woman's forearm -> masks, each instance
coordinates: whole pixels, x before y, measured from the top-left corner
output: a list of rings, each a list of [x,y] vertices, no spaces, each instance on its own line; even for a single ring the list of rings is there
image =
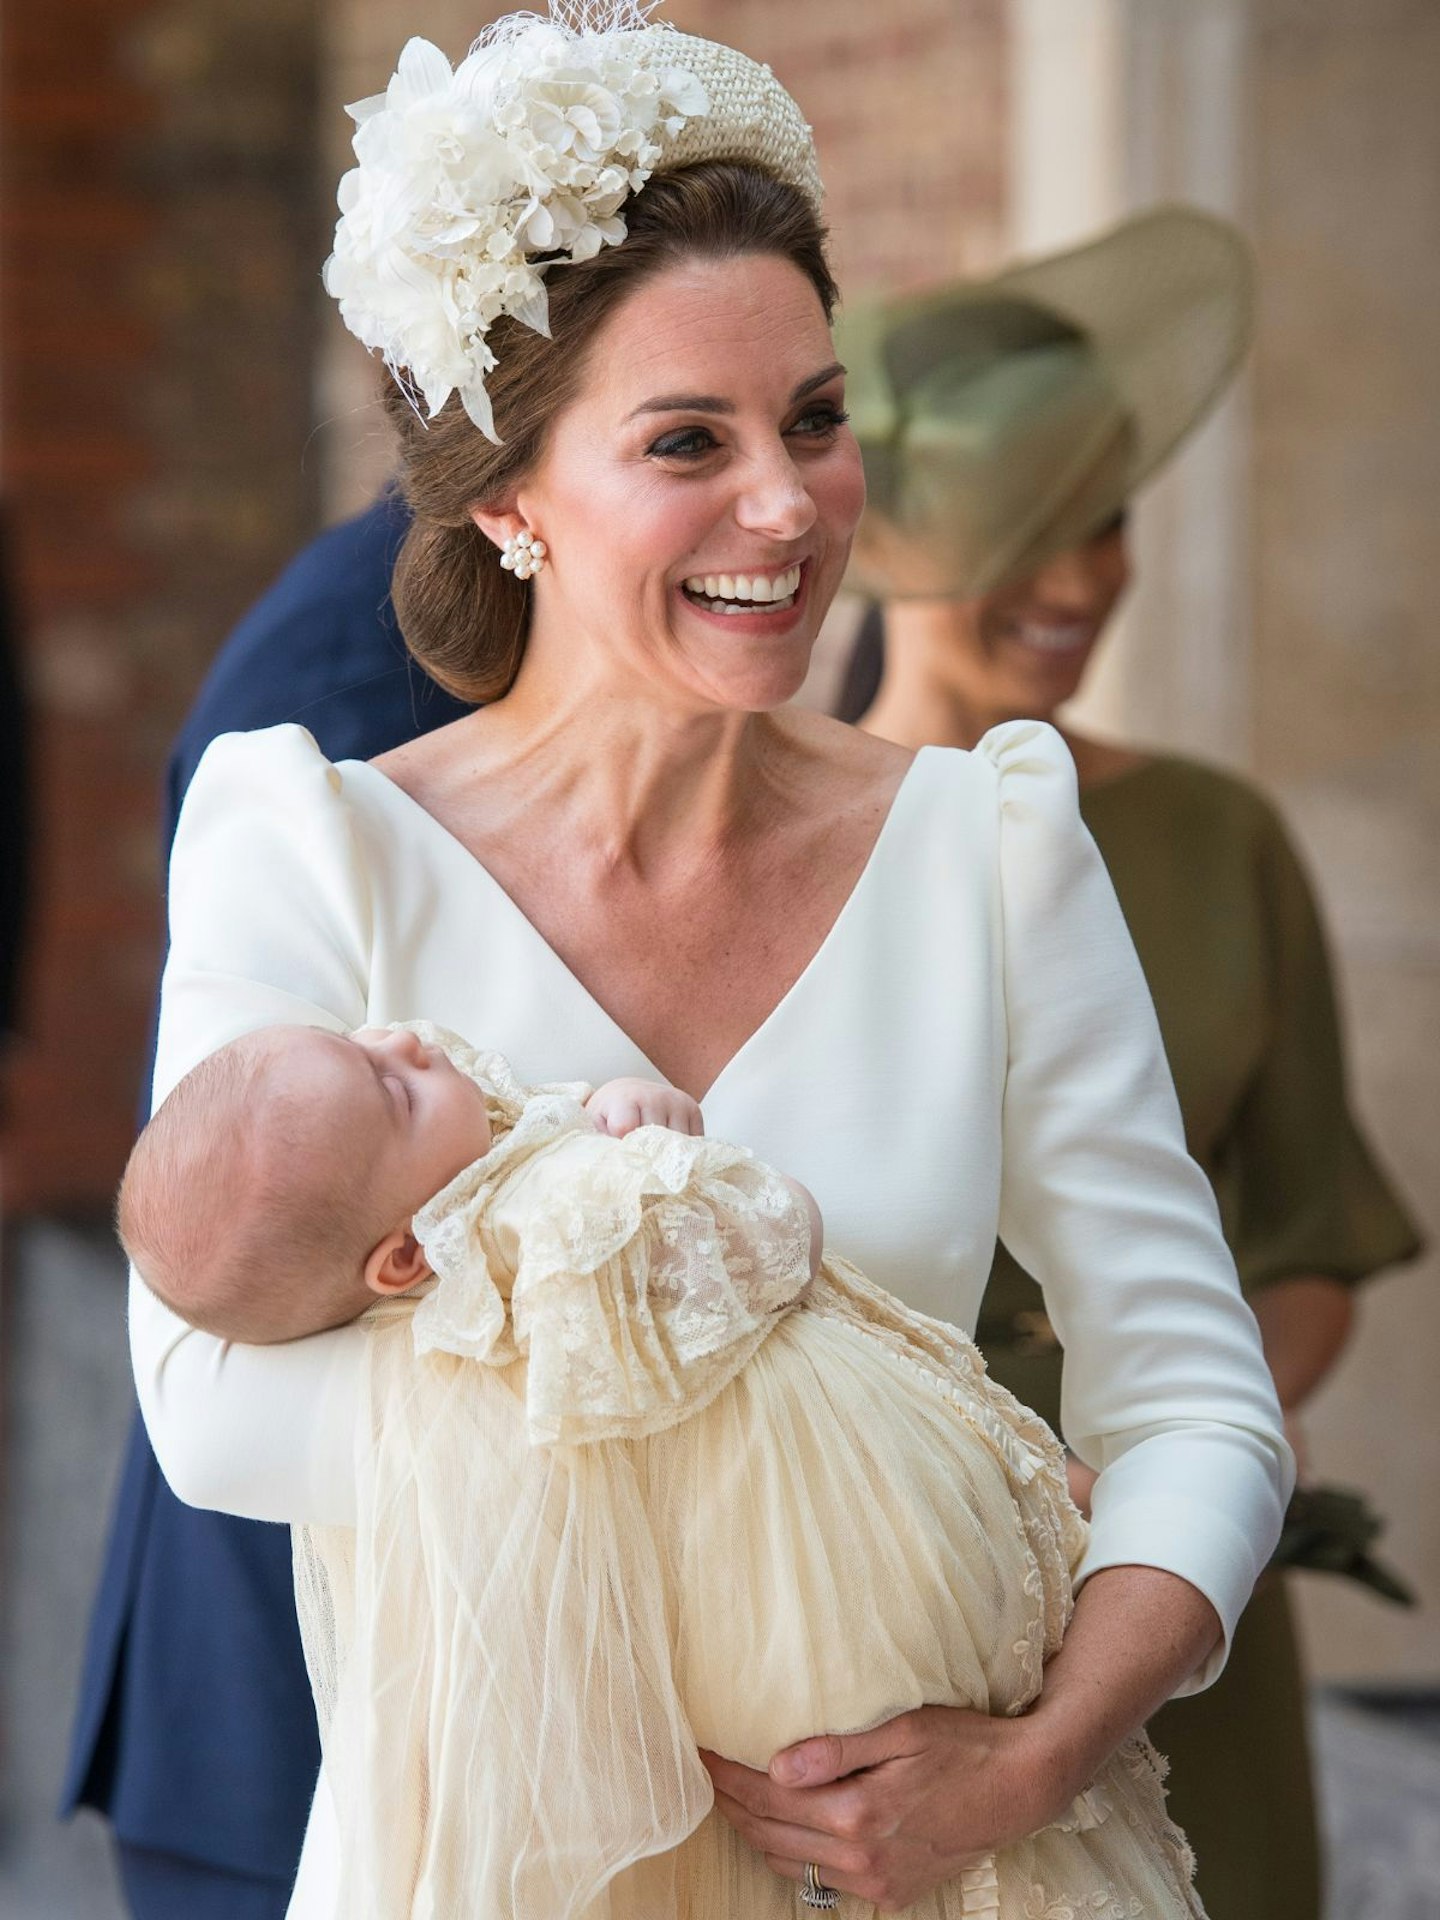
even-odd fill
[[[1043,1796],[1058,1811],[1086,1787],[1118,1745],[1142,1726],[1210,1656],[1223,1633],[1219,1616],[1200,1590],[1175,1574],[1148,1566],[1117,1566],[1099,1570],[1082,1586],[1063,1646],[1047,1666],[1043,1692],[1026,1717],[1036,1762],[1050,1774],[1052,1786]]]
[[[1331,1370],[1349,1340],[1354,1320],[1354,1297],[1350,1288],[1336,1279],[1318,1275],[1297,1275],[1269,1283],[1250,1300],[1260,1330],[1264,1352],[1284,1411],[1297,1411]]]
[[[300,1340],[256,1349],[229,1343],[186,1326],[132,1272],[128,1326],[136,1390],[152,1447],[171,1491],[186,1504],[270,1522],[354,1525],[356,1447],[366,1348],[363,1332],[347,1326]]]

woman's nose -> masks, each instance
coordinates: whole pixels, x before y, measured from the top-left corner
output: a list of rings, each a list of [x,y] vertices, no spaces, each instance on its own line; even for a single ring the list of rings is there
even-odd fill
[[[1118,586],[1123,584],[1125,572],[1124,549],[1112,540],[1097,540],[1064,551],[1051,557],[1034,576],[1030,584],[1035,596],[1058,610],[1084,616],[1093,612],[1113,596]]]
[[[793,541],[808,531],[816,519],[816,505],[787,449],[783,447],[753,463],[736,507],[737,524],[749,531],[763,534],[778,540]]]

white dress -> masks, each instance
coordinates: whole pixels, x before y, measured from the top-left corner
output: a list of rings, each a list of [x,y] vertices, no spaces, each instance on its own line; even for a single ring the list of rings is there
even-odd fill
[[[1069,755],[1051,728],[1023,721],[994,730],[973,754],[926,748],[909,769],[869,862],[820,951],[772,1013],[722,1070],[703,1102],[710,1134],[743,1142],[811,1187],[826,1218],[828,1240],[911,1307],[972,1328],[997,1231],[1045,1285],[1047,1306],[1067,1353],[1062,1424],[1071,1447],[1101,1474],[1081,1577],[1112,1564],[1154,1564],[1187,1578],[1212,1600],[1228,1635],[1277,1536],[1291,1475],[1276,1400],[1203,1175],[1188,1157],[1149,997],[1101,861],[1080,824]],[[181,817],[171,868],[171,950],[162,997],[156,1100],[201,1058],[241,1032],[285,1020],[342,1028],[423,1017],[498,1047],[528,1083],[656,1072],[473,857],[383,774],[359,763],[332,767],[300,728],[219,739],[198,769]],[[157,1457],[180,1498],[261,1519],[351,1526],[364,1333],[349,1327],[288,1347],[232,1348],[179,1322],[134,1280],[130,1321],[137,1385]],[[291,1911],[294,1920],[333,1920],[338,1871],[323,1780]],[[1214,1678],[1223,1648],[1190,1684]]]

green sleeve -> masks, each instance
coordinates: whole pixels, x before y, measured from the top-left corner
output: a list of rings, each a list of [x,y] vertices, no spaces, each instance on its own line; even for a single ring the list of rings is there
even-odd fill
[[[1279,820],[1266,811],[1258,849],[1270,986],[1267,1043],[1239,1108],[1216,1180],[1226,1231],[1246,1292],[1287,1277],[1318,1273],[1354,1285],[1385,1266],[1413,1257],[1422,1245],[1414,1224],[1377,1164],[1349,1106],[1338,1010],[1326,941],[1309,881]]]

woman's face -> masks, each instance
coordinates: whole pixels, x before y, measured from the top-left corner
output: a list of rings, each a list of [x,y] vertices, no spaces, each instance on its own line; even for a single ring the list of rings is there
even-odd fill
[[[531,648],[565,646],[587,679],[592,660],[611,683],[634,679],[680,706],[764,712],[788,700],[805,676],[817,630],[842,576],[865,495],[859,451],[843,415],[843,379],[820,302],[808,279],[784,258],[753,254],[733,260],[684,262],[647,282],[613,313],[592,344],[582,392],[555,422],[541,463],[515,496],[518,515],[548,546],[549,563],[530,585],[536,597]]]
[[[952,670],[965,692],[986,711],[1046,718],[1077,692],[1095,647],[1131,576],[1123,514],[1088,542],[1055,556],[1030,577],[958,607]]]

